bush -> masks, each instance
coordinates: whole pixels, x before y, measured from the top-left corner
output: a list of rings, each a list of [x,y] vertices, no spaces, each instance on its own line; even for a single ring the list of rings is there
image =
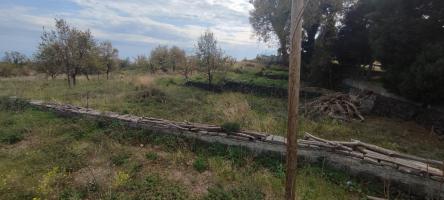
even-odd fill
[[[396,76],[401,79],[400,82],[393,83],[393,81],[389,80],[385,81],[385,85],[389,88],[405,97],[409,98],[413,100],[425,103],[439,103],[443,104],[444,98],[444,50],[444,43],[440,45],[438,44],[427,46],[417,57],[415,62],[408,67],[404,67],[402,72],[388,69],[386,78]]]
[[[158,155],[158,154],[154,152],[150,152],[145,155],[145,156],[148,160],[152,160],[153,161],[157,160],[159,156]]]
[[[205,158],[201,157],[199,157],[194,161],[193,166],[195,170],[201,173],[207,170],[209,166],[208,162]]]
[[[0,77],[9,77],[14,75],[13,72],[13,66],[5,63],[0,63]]]
[[[129,153],[121,152],[115,155],[111,156],[111,161],[113,165],[119,166],[124,164],[127,163],[127,162],[130,157]]]
[[[1,143],[10,144],[14,144],[19,142],[19,141],[23,140],[24,137],[22,133],[12,132],[4,133],[0,132],[0,141]]]
[[[231,133],[239,132],[241,128],[240,124],[236,122],[227,122],[223,124],[222,123],[221,127],[224,132]]]
[[[19,99],[13,99],[6,97],[0,97],[0,110],[3,110],[17,112],[22,111],[28,107],[29,105],[29,103],[23,100]]]
[[[161,178],[159,174],[149,174],[142,183],[136,185],[140,191],[133,199],[162,200],[167,200],[171,199],[180,200],[189,199],[188,194],[184,188],[180,185],[174,182],[168,181],[163,178]]]
[[[29,76],[31,73],[30,67],[26,66],[17,66],[7,63],[0,63],[0,77],[4,77],[23,76]]]
[[[239,200],[237,199],[246,200],[260,200],[265,198],[265,196],[257,187],[249,186],[241,186],[237,188],[231,189],[224,189],[221,185],[217,185],[208,189],[208,194],[202,199],[207,200]]]

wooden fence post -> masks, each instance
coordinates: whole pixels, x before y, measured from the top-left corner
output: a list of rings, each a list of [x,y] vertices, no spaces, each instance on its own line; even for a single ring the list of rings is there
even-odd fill
[[[304,2],[303,0],[292,0],[291,11],[291,35],[290,39],[291,43],[290,50],[289,82],[288,87],[288,121],[287,144],[286,174],[286,200],[296,200],[297,196],[296,192],[297,148],[298,118],[300,79],[301,52],[302,22],[302,17]]]

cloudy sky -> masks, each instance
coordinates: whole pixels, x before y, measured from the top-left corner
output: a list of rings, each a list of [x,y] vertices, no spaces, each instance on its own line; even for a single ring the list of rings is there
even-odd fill
[[[202,32],[209,28],[214,32],[221,46],[227,54],[240,59],[246,57],[251,58],[263,53],[268,54],[275,52],[274,47],[257,41],[248,22],[249,11],[251,7],[247,0],[0,0],[0,53],[12,50],[19,51],[29,55],[33,54],[38,44],[43,27],[48,28],[53,28],[54,18],[64,18],[72,25],[81,29],[90,29],[97,40],[110,40],[119,49],[121,57],[133,57],[140,54],[147,54],[154,47],[158,45],[176,45],[183,48],[188,52],[193,52],[196,40]]]

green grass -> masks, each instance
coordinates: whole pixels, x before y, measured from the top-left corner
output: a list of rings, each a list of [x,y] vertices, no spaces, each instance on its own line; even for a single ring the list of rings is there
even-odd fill
[[[194,161],[193,166],[195,170],[201,173],[207,170],[208,168],[208,161],[205,159],[207,158],[199,157]]]
[[[282,160],[271,156],[255,157],[243,148],[229,148],[216,144],[209,145],[173,136],[162,136],[141,130],[128,128],[117,122],[100,122],[77,118],[60,118],[51,113],[28,108],[20,110],[0,109],[0,123],[5,131],[18,130],[29,130],[20,142],[13,144],[0,144],[0,199],[167,199],[283,199],[283,191]],[[299,176],[298,191],[301,195],[310,195],[310,199],[358,199],[363,193],[351,191],[341,183],[345,181],[340,178],[326,179],[323,174],[324,170],[314,166],[304,166]],[[146,159],[156,157],[156,163]]]
[[[146,154],[145,155],[146,159],[153,161],[158,160],[159,158],[158,154],[154,152],[150,152]]]
[[[215,73],[213,79],[213,84],[218,85],[222,85],[228,81],[247,84],[254,86],[267,87],[272,87],[282,89],[286,89],[288,84],[288,80],[272,79],[265,77],[267,76],[262,76],[258,75],[259,71],[255,70],[243,70],[238,72],[233,71],[229,71],[225,73]],[[208,77],[204,74],[199,74],[192,77],[191,80],[197,82],[208,83]],[[277,73],[282,73],[281,71]]]
[[[280,135],[286,135],[287,109],[286,99],[271,97],[229,92],[219,93],[214,93],[198,89],[183,86],[184,80],[181,76],[166,75],[153,77],[130,71],[115,76],[110,80],[96,80],[95,76],[91,81],[81,78],[77,87],[69,89],[64,80],[46,80],[41,77],[33,77],[0,79],[0,96],[18,96],[31,99],[68,103],[86,107],[87,106],[100,110],[162,118],[179,121],[184,121],[215,124],[222,124],[226,122],[236,122],[244,129],[248,129]],[[411,122],[405,122],[394,119],[366,116],[366,122],[341,122],[333,120],[328,120],[315,121],[302,117],[301,124],[300,137],[306,131],[318,136],[334,140],[346,140],[355,139],[403,152],[434,159],[444,160],[444,141],[437,140],[429,131]],[[27,130],[16,130],[12,133],[19,137],[12,136],[12,141],[19,139],[21,134],[27,134]],[[245,75],[241,74],[238,76],[253,76],[256,71],[252,70]],[[15,110],[20,110],[24,105],[18,103]]]

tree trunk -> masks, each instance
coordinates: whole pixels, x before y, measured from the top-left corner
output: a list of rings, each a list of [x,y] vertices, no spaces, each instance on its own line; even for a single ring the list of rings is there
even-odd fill
[[[85,73],[85,75],[88,81],[90,81],[90,79],[88,73]]]
[[[208,72],[208,87],[210,91],[212,88],[212,75],[210,69]]]
[[[67,74],[66,72],[68,84],[69,88],[71,88],[71,80],[69,70],[68,70]]]
[[[291,54],[289,72],[288,97],[288,120],[287,143],[286,173],[286,200],[297,200],[296,188],[297,150],[298,117],[299,100],[300,78],[301,54],[302,20],[303,4],[304,4],[303,0],[292,0],[291,19]]]
[[[75,86],[76,86],[76,74],[72,74],[71,77],[72,81],[72,85]]]
[[[281,57],[282,61],[282,64],[286,66],[288,66],[289,62],[289,55],[287,51],[287,45],[285,39],[284,37],[284,39],[280,39],[280,44],[279,53]]]
[[[109,71],[106,72],[107,76],[107,80],[109,80]]]

